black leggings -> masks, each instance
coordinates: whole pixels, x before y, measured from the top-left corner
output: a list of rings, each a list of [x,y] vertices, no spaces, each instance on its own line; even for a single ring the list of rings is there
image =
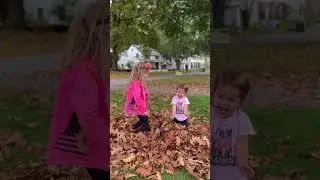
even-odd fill
[[[107,171],[99,169],[90,168],[86,168],[87,171],[92,180],[109,180],[110,178],[110,171]]]

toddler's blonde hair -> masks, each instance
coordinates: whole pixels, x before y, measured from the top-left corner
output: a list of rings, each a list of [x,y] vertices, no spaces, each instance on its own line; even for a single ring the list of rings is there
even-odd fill
[[[141,61],[139,62],[132,68],[129,80],[130,85],[133,81],[138,80],[142,82],[144,81],[144,74],[147,73],[147,69],[145,68],[145,64],[149,63],[149,61],[145,60],[147,61]]]
[[[104,30],[102,29],[98,31],[99,26],[103,28],[104,17],[105,11],[105,6],[103,0],[97,0],[90,4],[86,5],[84,11],[81,11],[75,15],[71,23],[69,28],[68,43],[63,61],[63,67],[68,68],[72,67],[75,63],[88,57],[92,57],[95,64],[97,68],[99,75],[104,75],[105,63],[104,53],[103,42],[107,34],[103,34]]]

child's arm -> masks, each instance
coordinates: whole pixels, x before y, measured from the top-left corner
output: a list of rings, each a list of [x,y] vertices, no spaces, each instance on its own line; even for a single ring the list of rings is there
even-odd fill
[[[189,114],[188,107],[190,103],[187,97],[185,97],[184,110],[184,112],[185,116],[189,117]]]
[[[184,114],[188,117],[189,114],[188,109],[188,104],[185,104],[184,107]]]
[[[248,135],[240,135],[237,139],[237,161],[239,170],[241,174],[249,179],[254,177],[254,171],[249,165],[248,159],[249,159],[248,141]]]
[[[171,118],[173,119],[176,113],[176,105],[174,104],[172,104],[172,111]]]
[[[172,108],[171,119],[175,119],[174,118],[176,114],[176,101],[175,97],[173,97],[171,102]]]

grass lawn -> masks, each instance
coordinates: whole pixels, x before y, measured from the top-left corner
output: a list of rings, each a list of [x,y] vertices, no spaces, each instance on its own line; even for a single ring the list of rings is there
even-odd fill
[[[266,44],[254,46],[240,46],[230,47],[223,49],[216,49],[212,55],[211,59],[216,60],[211,62],[215,64],[212,66],[211,73],[224,67],[230,67],[244,71],[249,72],[255,73],[268,72],[276,73],[281,72],[298,72],[315,71],[319,71],[320,63],[319,58],[320,42],[306,42],[301,43],[296,43]]]
[[[67,40],[67,36],[66,33],[42,33],[20,32],[13,32],[1,31],[0,34],[0,58],[15,58],[30,57],[39,55],[46,54],[56,53],[62,51]]]
[[[110,74],[110,79],[118,79],[129,78],[131,72],[129,71],[111,71]],[[149,75],[149,77],[155,77],[163,75],[175,74],[175,71],[166,71],[162,72],[151,72]]]
[[[210,75],[199,75],[195,76],[183,76],[170,79],[168,79],[152,80],[147,82],[148,84],[148,86],[161,86],[170,84],[174,84],[176,85],[180,83],[182,83],[194,86],[209,85],[210,79]]]
[[[257,132],[257,134],[251,139],[250,146],[250,151],[253,156],[264,159],[257,162],[256,173],[260,176],[268,174],[275,176],[293,171],[302,172],[306,174],[308,180],[317,180],[320,176],[319,168],[320,166],[320,146],[316,147],[320,142],[318,138],[320,134],[319,128],[320,124],[320,113],[319,115],[320,108],[316,108],[278,109],[252,108],[246,110]],[[311,154],[313,151],[314,155]]]

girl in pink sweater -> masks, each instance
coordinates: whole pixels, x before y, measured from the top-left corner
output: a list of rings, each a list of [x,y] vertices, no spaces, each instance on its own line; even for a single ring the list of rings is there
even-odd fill
[[[72,165],[85,167],[93,180],[110,179],[109,162],[109,117],[107,93],[107,80],[105,74],[105,63],[103,43],[105,36],[103,29],[104,5],[103,1],[99,1],[88,6],[85,12],[75,17],[70,25],[69,44],[64,59],[63,67],[61,73],[55,107],[51,123],[51,127],[48,145],[46,155],[46,160],[49,165]]]
[[[136,131],[141,131],[145,132],[150,130],[148,118],[148,114],[147,101],[149,94],[145,86],[145,81],[148,76],[151,66],[151,64],[147,62],[141,62],[137,63],[132,69],[129,83],[127,98],[126,96],[125,111],[126,115],[137,115],[139,119],[139,121],[132,126],[132,129]]]

